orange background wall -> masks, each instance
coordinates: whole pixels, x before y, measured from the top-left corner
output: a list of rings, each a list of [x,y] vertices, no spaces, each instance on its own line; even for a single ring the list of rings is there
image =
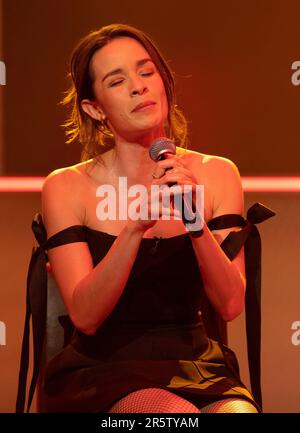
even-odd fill
[[[5,149],[4,160],[4,174],[30,174],[43,175],[53,169],[77,162],[79,155],[79,146],[65,146],[61,124],[65,121],[66,109],[57,105],[68,85],[67,66],[71,51],[78,40],[90,31],[114,22],[120,22],[135,25],[149,33],[158,44],[176,74],[178,89],[178,103],[189,119],[191,132],[191,147],[209,154],[224,155],[235,161],[243,175],[299,174],[300,160],[299,148],[300,86],[292,85],[292,75],[300,81],[300,74],[290,68],[293,63],[300,60],[299,46],[300,34],[300,4],[298,0],[284,2],[280,0],[243,2],[237,0],[210,2],[199,0],[183,2],[152,0],[144,4],[137,0],[105,2],[96,0],[5,0],[3,10],[3,53],[7,68],[7,84],[4,90]]]

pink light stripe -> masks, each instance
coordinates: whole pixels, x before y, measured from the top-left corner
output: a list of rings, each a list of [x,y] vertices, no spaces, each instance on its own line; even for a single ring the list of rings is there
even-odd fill
[[[242,177],[242,182],[243,188],[245,192],[300,192],[300,177],[285,177],[275,176],[271,177],[268,176],[264,177]]]
[[[42,187],[45,177],[0,177],[0,192],[41,192]]]
[[[245,192],[300,192],[300,177],[283,177],[275,176],[271,177],[267,176],[263,177],[242,177],[242,184]],[[0,192],[41,192],[42,187],[45,177],[0,177]]]

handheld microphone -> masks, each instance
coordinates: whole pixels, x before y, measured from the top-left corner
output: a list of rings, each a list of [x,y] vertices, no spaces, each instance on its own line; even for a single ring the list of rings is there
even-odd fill
[[[167,154],[176,155],[176,146],[173,141],[165,137],[158,137],[151,145],[149,151],[150,158],[154,161],[157,162],[161,160],[167,159]],[[181,217],[185,226],[194,224],[197,220],[196,211],[193,211],[192,204],[192,200],[188,201],[183,193],[182,200],[181,213]],[[198,233],[198,237],[203,231],[201,225],[201,230],[195,231],[194,230],[194,234]],[[169,182],[168,185],[170,187],[177,184],[177,182]]]

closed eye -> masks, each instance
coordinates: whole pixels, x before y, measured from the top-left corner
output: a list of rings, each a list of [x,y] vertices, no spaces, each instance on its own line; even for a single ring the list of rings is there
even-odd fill
[[[149,71],[151,72],[144,72],[140,74],[143,76],[149,76],[153,75],[154,71]]]
[[[123,82],[123,78],[122,80],[119,80],[114,82],[110,84],[110,87],[112,87],[122,83]]]
[[[120,79],[116,81],[115,81],[109,85],[111,86],[109,87],[113,87],[116,86],[120,84],[124,81],[124,79]],[[150,76],[154,74],[154,71],[150,71],[148,72],[141,72],[141,75],[144,76]]]

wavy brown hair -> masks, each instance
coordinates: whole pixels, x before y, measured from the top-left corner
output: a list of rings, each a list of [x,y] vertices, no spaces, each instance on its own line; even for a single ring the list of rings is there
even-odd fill
[[[67,143],[71,143],[78,138],[83,147],[81,155],[81,162],[99,155],[105,148],[113,146],[113,135],[107,126],[89,116],[81,107],[81,101],[84,99],[94,100],[93,83],[94,77],[90,67],[91,60],[96,51],[103,47],[115,38],[128,37],[135,39],[145,48],[154,62],[162,78],[164,85],[168,102],[168,116],[166,128],[166,133],[169,138],[175,141],[178,146],[187,147],[187,122],[183,114],[178,108],[175,102],[175,86],[173,73],[150,37],[142,31],[134,27],[123,24],[112,24],[91,32],[83,38],[82,38],[74,49],[71,56],[69,77],[71,78],[71,86],[60,103],[64,105],[71,105],[71,112],[69,118],[62,126],[66,128],[66,134],[68,138]]]

